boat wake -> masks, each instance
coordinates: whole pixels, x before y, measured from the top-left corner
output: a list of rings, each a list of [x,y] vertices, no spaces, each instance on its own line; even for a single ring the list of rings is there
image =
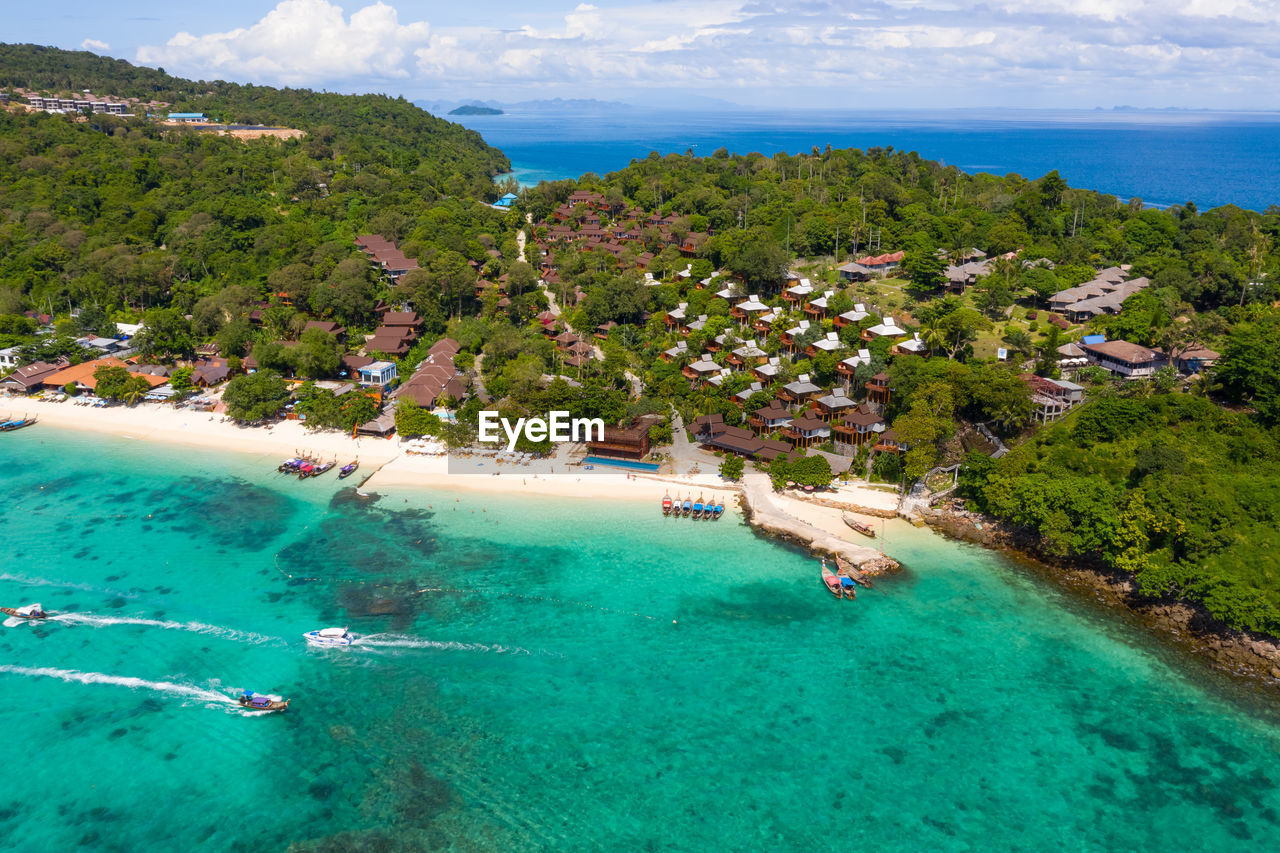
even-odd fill
[[[217,691],[186,684],[145,680],[140,678],[44,667],[26,667],[6,664],[0,666],[0,673],[8,673],[38,677],[56,678],[70,683],[115,685],[132,689],[145,689],[172,697],[238,710],[239,706],[235,699]]]
[[[32,622],[34,620],[23,619],[16,617],[8,617],[1,624],[5,627],[15,627]]]
[[[280,638],[198,622],[182,622],[134,617],[125,617],[103,616],[87,613],[76,612],[51,615],[48,620],[70,624],[80,624],[102,627],[117,625],[137,625],[157,627],[168,630],[181,630],[233,640],[237,642],[262,645],[284,643]]]
[[[509,647],[498,645],[435,641],[399,634],[382,633],[359,637],[354,640],[353,645],[378,648],[432,649],[513,654],[532,654],[529,650],[519,647]]]
[[[136,598],[137,596],[133,594],[109,588],[101,588],[85,584],[39,578],[33,578],[5,573],[0,573],[0,581],[13,582],[25,586],[37,586],[70,589],[99,594],[116,596],[124,598]]]

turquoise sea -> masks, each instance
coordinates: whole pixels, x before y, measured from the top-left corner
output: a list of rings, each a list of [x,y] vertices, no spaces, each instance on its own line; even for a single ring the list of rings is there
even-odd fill
[[[8,848],[19,850],[504,850],[1238,850],[1272,847],[1280,824],[1280,730],[1271,693],[1221,679],[1114,615],[1068,598],[996,555],[905,527],[890,532],[889,549],[908,569],[852,602],[834,602],[821,587],[814,559],[753,534],[736,516],[705,524],[662,519],[656,506],[422,492],[362,501],[331,477],[303,483],[274,474],[269,459],[160,447],[37,426],[0,440],[0,469],[6,472],[0,600],[71,613],[61,622],[0,628],[0,715],[7,751],[0,820]],[[286,714],[245,716],[224,697],[244,686],[293,697]],[[342,624],[374,641],[348,649],[308,651],[302,631]]]
[[[675,104],[670,110],[602,105],[596,109],[518,110],[499,116],[450,116],[503,150],[512,161],[515,177],[523,183],[579,177],[584,172],[607,174],[655,151],[661,154],[691,152],[705,157],[722,146],[735,153],[807,153],[815,148],[884,147],[915,152],[969,172],[1018,173],[1033,180],[1056,168],[1070,185],[1161,206],[1194,202],[1202,209],[1230,204],[1261,211],[1280,202],[1280,113],[1234,113],[1199,111],[1012,110],[856,110],[839,104],[828,110],[712,109],[696,112]]]

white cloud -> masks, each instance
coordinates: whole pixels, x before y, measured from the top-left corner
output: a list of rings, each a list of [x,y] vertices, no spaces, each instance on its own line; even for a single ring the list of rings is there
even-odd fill
[[[201,35],[178,33],[162,46],[139,49],[138,60],[196,76],[355,89],[385,88],[387,81],[406,94],[463,97],[500,91],[503,96],[612,96],[625,89],[694,88],[787,104],[822,101],[817,89],[863,91],[870,80],[881,103],[949,105],[958,91],[972,104],[1016,103],[1019,97],[1043,104],[1080,105],[1112,101],[1164,104],[1175,91],[1186,106],[1280,106],[1258,100],[1278,97],[1252,81],[1280,78],[1280,0],[747,0],[670,0],[666,2],[553,0],[532,4],[507,0],[475,11],[474,18],[503,27],[400,21],[394,7],[377,1],[349,14],[329,0],[284,0],[262,19],[243,28]]]
[[[109,50],[110,46],[107,42],[91,38],[87,38],[82,41],[81,46],[82,49],[101,53]]]
[[[140,62],[241,78],[253,78],[289,84],[318,84],[359,79],[402,78],[409,76],[407,63],[414,49],[430,40],[430,26],[425,22],[401,24],[395,9],[381,2],[357,10],[344,20],[343,9],[324,0],[284,0],[253,26],[199,36],[180,31],[162,47],[142,47],[137,54]]]

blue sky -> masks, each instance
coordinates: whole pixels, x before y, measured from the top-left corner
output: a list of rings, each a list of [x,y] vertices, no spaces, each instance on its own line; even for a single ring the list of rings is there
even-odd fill
[[[591,2],[487,0],[481,3],[347,0],[225,0],[200,6],[162,2],[45,0],[7,18],[3,39],[88,49],[191,77],[306,86],[341,91],[380,91],[428,100],[476,98],[510,101],[547,97],[660,100],[694,94],[753,105],[856,108],[927,107],[1001,107],[1082,108],[1117,106],[1280,109],[1280,0],[882,0],[843,2],[820,0],[595,0]]]

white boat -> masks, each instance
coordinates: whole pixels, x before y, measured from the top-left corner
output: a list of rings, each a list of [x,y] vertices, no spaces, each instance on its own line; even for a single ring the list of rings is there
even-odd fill
[[[327,628],[305,633],[304,638],[309,644],[319,646],[349,646],[353,644],[356,638],[345,628]]]

